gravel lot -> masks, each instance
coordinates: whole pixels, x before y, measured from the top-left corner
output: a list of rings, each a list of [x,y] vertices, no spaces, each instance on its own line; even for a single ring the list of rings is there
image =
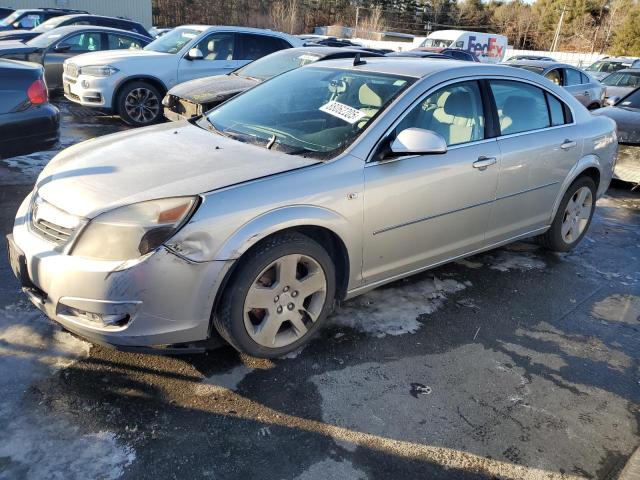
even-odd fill
[[[638,350],[640,331],[640,195],[617,183],[599,203],[589,235],[573,253],[562,255],[547,253],[527,241],[445,266],[378,289],[344,304],[330,319],[328,327],[305,349],[273,362],[241,356],[228,346],[204,355],[174,357],[133,354],[92,346],[60,330],[23,299],[3,254],[0,258],[0,397],[0,478],[100,478],[329,479],[614,478],[639,443],[640,369]],[[56,152],[51,151],[0,161],[0,225],[3,233],[10,232],[14,213],[39,171]],[[63,146],[126,128],[117,120],[59,102],[63,113]]]

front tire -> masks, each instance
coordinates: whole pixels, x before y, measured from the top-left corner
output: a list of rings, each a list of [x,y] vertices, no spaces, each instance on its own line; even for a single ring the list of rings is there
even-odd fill
[[[288,232],[274,235],[263,242],[243,257],[222,295],[219,308],[214,317],[214,325],[220,334],[236,349],[256,357],[271,358],[281,356],[298,348],[312,338],[331,311],[334,302],[336,281],[334,262],[322,246],[310,238],[297,232]]]
[[[539,237],[540,244],[550,250],[558,252],[567,252],[574,248],[582,239],[586,233],[590,224],[595,210],[596,190],[596,185],[592,178],[584,176],[579,178],[569,187],[560,204],[551,226],[547,232]]]
[[[161,95],[157,88],[147,82],[141,81],[136,81],[125,85],[118,94],[116,108],[117,112],[124,122],[132,126],[143,126],[150,125],[159,121],[162,117]]]

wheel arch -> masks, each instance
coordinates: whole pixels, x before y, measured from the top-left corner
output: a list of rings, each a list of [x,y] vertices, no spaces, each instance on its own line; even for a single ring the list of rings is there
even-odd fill
[[[144,81],[149,83],[159,90],[161,97],[164,97],[168,90],[167,86],[165,85],[163,81],[156,77],[151,75],[138,75],[136,76],[128,77],[122,80],[116,85],[112,99],[112,109],[116,110],[119,96],[123,88],[127,85],[133,82],[140,81]]]
[[[549,222],[553,221],[560,203],[566,192],[573,182],[577,179],[583,176],[587,176],[594,180],[596,185],[597,197],[601,196],[605,191],[601,191],[602,167],[598,158],[596,155],[587,155],[580,160],[569,173],[563,182],[558,195],[554,203],[552,213],[550,217]]]

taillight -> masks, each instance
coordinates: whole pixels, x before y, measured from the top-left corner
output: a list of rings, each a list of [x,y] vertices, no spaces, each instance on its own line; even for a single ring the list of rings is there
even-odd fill
[[[30,102],[35,105],[39,105],[48,102],[48,94],[46,85],[44,81],[40,78],[32,83],[29,87],[27,91],[27,95]]]

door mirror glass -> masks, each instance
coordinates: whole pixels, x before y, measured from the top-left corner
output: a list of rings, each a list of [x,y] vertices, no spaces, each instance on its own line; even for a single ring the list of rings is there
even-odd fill
[[[614,106],[620,99],[620,97],[618,96],[611,96],[607,98],[605,102],[607,106]]]
[[[201,60],[205,57],[203,53],[200,49],[196,48],[191,48],[193,49],[190,49],[187,55],[187,58],[191,60]]]
[[[447,145],[444,137],[434,131],[417,128],[407,128],[399,133],[390,146],[391,156],[415,155],[434,154],[442,154],[447,152]]]

